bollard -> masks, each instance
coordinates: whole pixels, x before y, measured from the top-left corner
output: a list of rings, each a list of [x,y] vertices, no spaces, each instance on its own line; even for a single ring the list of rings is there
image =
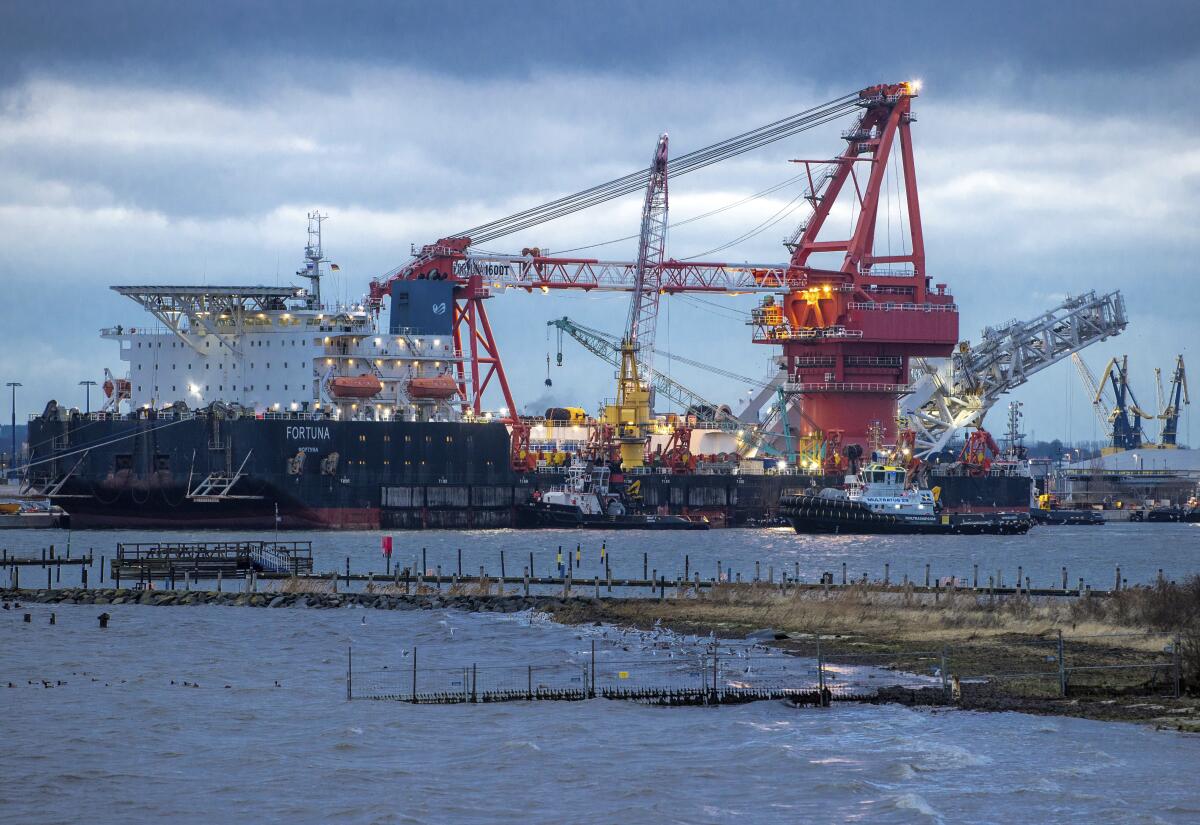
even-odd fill
[[[103,629],[108,627],[110,617],[111,619],[110,614],[106,613],[102,613],[98,616],[99,626],[102,630]]]

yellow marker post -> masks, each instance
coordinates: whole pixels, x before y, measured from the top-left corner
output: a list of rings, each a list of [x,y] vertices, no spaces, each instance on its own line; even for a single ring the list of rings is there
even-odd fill
[[[629,673],[626,671],[620,671],[618,674],[618,679],[625,680],[629,678]]]

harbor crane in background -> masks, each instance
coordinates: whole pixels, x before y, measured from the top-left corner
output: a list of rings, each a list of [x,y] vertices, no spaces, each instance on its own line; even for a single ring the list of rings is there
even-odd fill
[[[1143,431],[1142,420],[1154,420],[1155,416],[1147,412],[1139,406],[1129,381],[1128,356],[1124,355],[1119,358],[1113,356],[1106,366],[1099,381],[1099,388],[1093,399],[1093,405],[1104,404],[1104,392],[1109,392],[1112,399],[1106,419],[1111,428],[1111,452],[1142,448],[1146,443]]]
[[[1182,405],[1190,405],[1183,354],[1179,354],[1176,359],[1175,367],[1172,375],[1170,392],[1164,395],[1160,368],[1155,368],[1159,412],[1157,416],[1162,422],[1159,440],[1160,447],[1168,448],[1177,447],[1178,426]]]

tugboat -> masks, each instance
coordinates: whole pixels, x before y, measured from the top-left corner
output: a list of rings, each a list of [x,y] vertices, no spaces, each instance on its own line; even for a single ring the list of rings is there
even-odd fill
[[[816,492],[785,495],[781,500],[781,511],[797,533],[901,534],[1020,534],[1029,531],[1031,521],[1027,515],[1016,513],[943,514],[938,503],[938,490],[911,485],[904,468],[873,461],[859,472],[846,475],[844,488],[826,488]]]
[[[710,528],[706,518],[694,519],[680,515],[630,514],[620,494],[609,490],[610,469],[606,466],[592,464],[576,456],[568,467],[566,481],[563,486],[535,492],[531,501],[521,506],[518,513],[522,525],[528,527],[673,530],[702,530]]]

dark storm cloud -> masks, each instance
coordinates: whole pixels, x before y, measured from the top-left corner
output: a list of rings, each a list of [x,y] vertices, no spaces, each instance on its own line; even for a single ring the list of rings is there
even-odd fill
[[[535,0],[530,2],[331,2],[100,0],[54,3],[4,1],[0,31],[0,83],[13,84],[33,71],[138,76],[146,83],[195,83],[230,94],[261,93],[261,63],[284,62],[316,84],[338,83],[338,72],[323,68],[340,63],[396,65],[466,77],[523,74],[540,67],[568,66],[581,70],[643,74],[687,64],[714,76],[749,63],[771,65],[800,79],[842,87],[917,68],[937,77],[943,89],[969,90],[977,65],[1007,66],[1012,76],[1028,83],[1046,73],[1127,70],[1140,71],[1195,55],[1200,3],[1156,0],[1134,4],[1112,0],[1069,2],[952,3],[927,1],[898,3],[790,2],[731,3],[702,0],[651,3],[644,0],[594,3]]]

